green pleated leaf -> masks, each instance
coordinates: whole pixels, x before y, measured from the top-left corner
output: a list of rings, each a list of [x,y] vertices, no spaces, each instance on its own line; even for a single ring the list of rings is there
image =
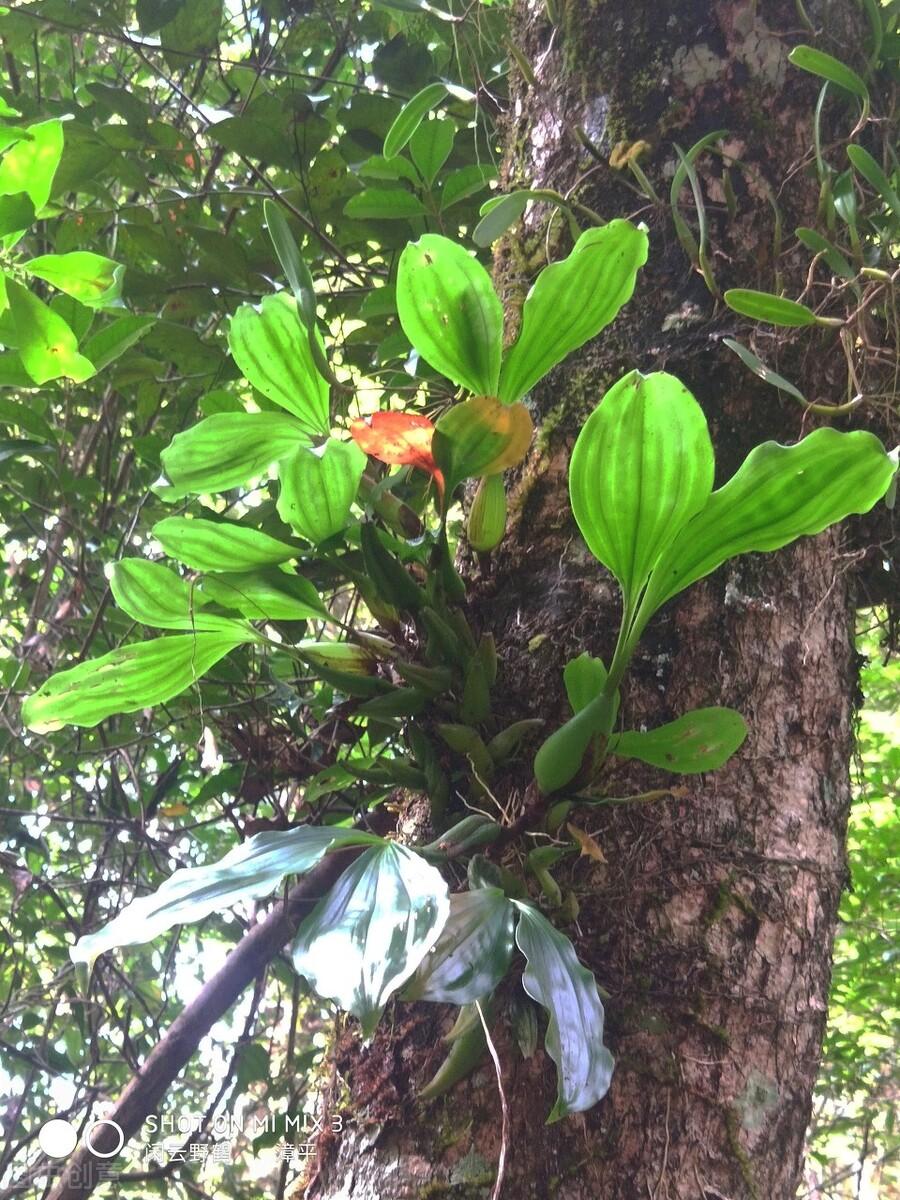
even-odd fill
[[[780,326],[791,327],[804,327],[817,323],[817,318],[811,309],[801,303],[769,293],[747,289],[729,289],[724,294],[725,303],[735,311],[752,319]]]
[[[317,545],[342,531],[346,526],[366,462],[366,456],[355,443],[329,439],[323,446],[315,449],[300,447],[279,463],[280,492],[277,503],[278,515],[300,535]]]
[[[855,71],[833,56],[808,45],[802,44],[793,48],[788,56],[793,65],[841,87],[864,101],[868,101],[868,90],[864,81]]]
[[[427,234],[405,248],[400,260],[397,282],[397,310],[404,332],[420,355],[435,369],[457,384],[476,394],[496,395],[500,370],[503,322],[502,307],[486,270],[457,243],[435,234]]]
[[[0,162],[0,195],[10,195],[21,192],[26,192],[38,212],[46,205],[50,195],[53,179],[63,152],[63,123],[61,119],[53,119],[27,127],[29,139],[20,141],[7,151]]]
[[[390,158],[398,154],[410,140],[424,118],[448,93],[444,83],[433,83],[423,88],[404,105],[392,124],[384,140],[383,153],[386,158]]]
[[[107,306],[120,300],[124,267],[113,260],[92,252],[74,251],[62,254],[48,254],[30,259],[24,266],[27,273],[50,283],[55,287],[91,308]]]
[[[462,1005],[485,997],[497,986],[508,970],[512,958],[515,909],[502,891],[494,886],[451,895],[449,916],[436,943],[426,956],[404,992],[404,999],[452,1003]]]
[[[22,720],[26,727],[40,733],[49,732],[69,724],[90,728],[112,714],[128,713],[163,703],[187,689],[217,662],[238,645],[256,637],[251,631],[240,636],[211,633],[176,635],[127,646],[54,675],[22,705]]]
[[[547,1052],[558,1068],[558,1097],[548,1119],[551,1123],[570,1113],[585,1111],[599,1101],[609,1089],[614,1063],[613,1057],[603,1043],[604,1011],[594,977],[578,960],[571,942],[530,904],[512,901],[519,913],[515,942],[528,961],[522,982],[526,993],[548,1011],[549,1020],[545,1043]]]
[[[304,424],[288,414],[265,412],[225,412],[209,416],[184,432],[177,434],[161,455],[161,464],[172,487],[160,489],[163,499],[172,500],[191,494],[222,491],[247,483],[250,479],[266,474],[272,466],[309,441]]]
[[[231,319],[228,341],[232,357],[249,382],[269,399],[295,416],[308,436],[326,435],[330,430],[328,384],[315,367],[307,331],[301,322],[296,301],[285,293],[265,297],[260,306],[241,305]]]
[[[292,830],[260,833],[235,847],[220,861],[199,867],[177,869],[153,894],[136,899],[98,932],[80,938],[70,952],[72,961],[92,964],[101,953],[120,946],[147,943],[176,925],[199,921],[214,912],[221,912],[241,902],[261,898],[271,893],[285,876],[308,873],[331,848],[355,845],[378,845],[382,840],[364,831],[340,827],[301,826]]]
[[[227,573],[208,575],[201,580],[200,590],[203,597],[231,610],[235,610],[251,620],[315,620],[328,619],[329,614],[312,583],[303,577],[274,567],[268,567],[245,573]]]
[[[6,284],[10,313],[15,324],[18,351],[23,365],[33,381],[39,385],[63,377],[81,383],[95,374],[93,363],[79,353],[76,336],[65,320],[20,284],[8,279]]]
[[[437,870],[420,857],[397,843],[389,842],[364,852],[347,870],[302,925],[291,950],[295,969],[308,979],[317,992],[358,1017],[365,1038],[372,1036],[386,1002],[410,977],[437,940],[450,912],[447,886]]]
[[[648,236],[626,220],[615,219],[603,227],[582,233],[568,258],[543,268],[524,303],[519,338],[504,356],[499,395],[506,404],[517,401],[554,366],[608,325],[632,296],[638,269],[647,261]]]
[[[655,569],[643,604],[648,615],[690,584],[714,571],[723,562],[739,554],[776,550],[802,536],[816,534],[850,514],[867,512],[887,491],[897,466],[874,435],[866,431],[841,432],[821,427],[790,448],[769,441],[753,449],[733,477],[712,495],[704,508],[666,549]]]
[[[152,532],[167,555],[196,570],[233,572],[248,570],[255,567],[278,564],[298,556],[299,550],[258,531],[229,523],[182,517],[169,517],[153,526]]]
[[[676,377],[660,372],[645,376],[634,370],[613,385],[582,428],[572,454],[569,476],[571,504],[577,523],[591,551],[619,579],[628,609],[637,599],[663,549],[706,503],[713,485],[714,457],[705,416],[693,396]]]
[[[128,558],[117,562],[107,571],[110,587],[117,606],[133,619],[147,625],[162,629],[216,632],[249,640],[254,637],[253,631],[239,621],[205,612],[203,606],[211,598],[202,593],[198,586],[190,584],[161,563],[139,558]]]
[[[719,769],[741,746],[748,732],[746,722],[739,712],[724,707],[712,707],[693,711],[661,727],[646,731],[628,731],[610,740],[609,751],[623,758],[632,758],[680,774],[692,774]]]

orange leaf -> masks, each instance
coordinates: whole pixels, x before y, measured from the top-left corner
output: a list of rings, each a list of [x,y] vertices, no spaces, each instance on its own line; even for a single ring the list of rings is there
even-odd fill
[[[435,426],[428,418],[416,414],[382,410],[367,418],[358,418],[351,423],[351,435],[363,451],[389,465],[410,465],[426,471],[434,477],[441,489],[444,482],[433,456],[431,446]]]

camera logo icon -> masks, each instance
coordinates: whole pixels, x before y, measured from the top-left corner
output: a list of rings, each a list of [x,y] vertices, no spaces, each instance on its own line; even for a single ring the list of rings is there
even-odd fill
[[[117,1122],[107,1119],[98,1119],[89,1123],[84,1132],[83,1141],[89,1152],[96,1158],[109,1159],[118,1155],[125,1144],[125,1133]],[[38,1135],[38,1144],[45,1155],[50,1158],[59,1159],[67,1158],[74,1150],[78,1142],[77,1130],[71,1122],[61,1118],[48,1120],[41,1128]],[[117,1134],[117,1144],[112,1150],[100,1151],[94,1144],[96,1131],[103,1126],[111,1127]]]

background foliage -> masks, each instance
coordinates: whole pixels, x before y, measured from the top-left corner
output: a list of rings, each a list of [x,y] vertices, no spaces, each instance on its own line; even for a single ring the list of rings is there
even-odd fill
[[[865,700],[859,716],[855,796],[848,837],[851,882],[841,904],[827,1034],[810,1139],[810,1186],[817,1185],[822,1196],[894,1196],[900,1186],[900,1140],[896,1124],[897,1047],[900,1042],[900,992],[897,985],[898,897],[900,890],[900,841],[898,837],[898,805],[900,798],[900,663],[887,652],[888,631],[884,613],[865,610],[860,614],[859,650],[866,657],[861,679]]]

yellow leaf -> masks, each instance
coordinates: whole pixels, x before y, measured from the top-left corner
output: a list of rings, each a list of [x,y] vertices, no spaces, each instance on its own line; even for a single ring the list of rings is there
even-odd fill
[[[599,845],[591,835],[575,826],[571,822],[567,822],[567,828],[580,847],[580,856],[587,856],[600,863],[606,863],[607,861]]]

